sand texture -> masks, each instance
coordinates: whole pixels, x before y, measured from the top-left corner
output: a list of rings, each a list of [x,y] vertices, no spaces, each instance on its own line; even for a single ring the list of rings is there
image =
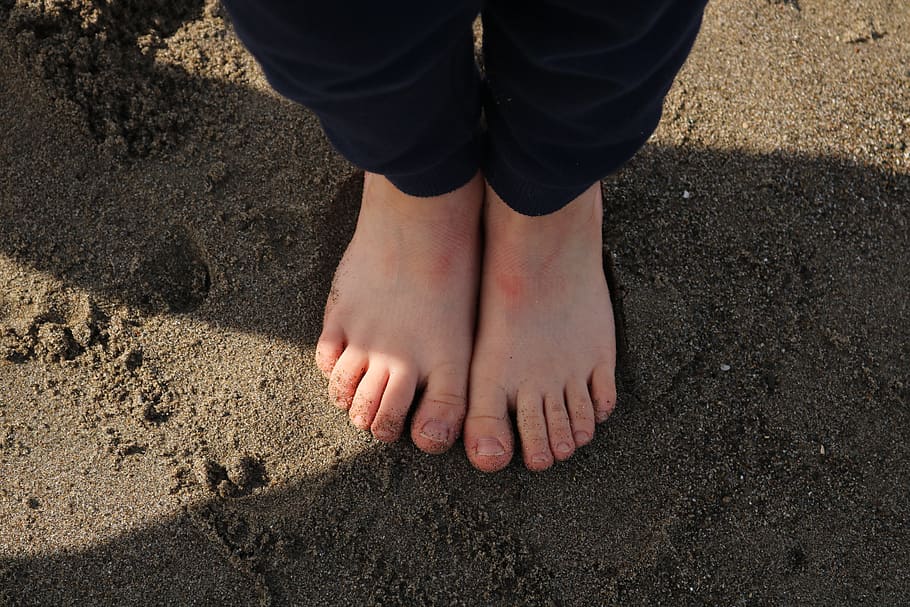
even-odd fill
[[[272,94],[215,2],[196,0],[0,0],[0,605],[666,605],[671,606],[904,605],[910,602],[910,4],[903,0],[716,0],[708,8],[703,34],[668,98],[661,127],[638,157],[604,183],[609,270],[620,333],[619,408],[591,445],[545,474],[530,474],[517,463],[495,476],[473,472],[461,447],[437,458],[420,453],[407,441],[387,447],[353,429],[324,396],[325,384],[311,360],[331,275],[355,224],[361,176],[331,149],[312,114]]]

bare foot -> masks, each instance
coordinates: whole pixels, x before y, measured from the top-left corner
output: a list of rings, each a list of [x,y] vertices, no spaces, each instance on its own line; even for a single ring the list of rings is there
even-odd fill
[[[329,394],[337,406],[348,411],[352,423],[383,441],[394,441],[401,435],[407,415],[418,393],[423,394],[413,419],[411,437],[422,451],[437,454],[448,449],[460,435],[466,406],[468,376],[476,312],[480,251],[479,225],[484,185],[479,174],[464,186],[448,194],[431,198],[415,198],[402,193],[381,175],[366,174],[362,205],[355,233],[337,269],[325,313],[323,331],[316,350],[317,365],[329,379]]]
[[[596,421],[604,421],[616,405],[614,319],[602,262],[602,200],[599,182],[558,212],[542,217],[527,217],[514,212],[487,185],[484,217],[485,243],[477,335],[471,365],[469,407],[464,429],[465,447],[470,461],[480,470],[490,472],[505,468],[513,455],[513,439],[509,411],[514,411],[525,465],[532,470],[545,470],[556,460],[564,460],[592,439]]]

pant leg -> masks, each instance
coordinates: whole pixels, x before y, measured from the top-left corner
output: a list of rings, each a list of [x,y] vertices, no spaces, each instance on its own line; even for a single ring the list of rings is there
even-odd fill
[[[666,92],[688,55],[699,28],[706,0],[636,0],[628,3],[599,0],[488,0],[483,12],[484,49],[488,94],[484,105],[490,140],[483,171],[492,188],[516,211],[529,215],[542,215],[558,210],[595,182],[623,165],[644,143],[657,126]]]
[[[330,141],[349,161],[363,169],[386,176],[401,190],[416,197],[444,194],[466,183],[478,170],[482,148],[479,125],[481,107],[479,80],[474,61],[471,25],[480,8],[480,0],[459,0],[454,2],[341,0],[223,0],[239,37],[261,65],[270,84],[283,95],[311,109],[318,116]]]

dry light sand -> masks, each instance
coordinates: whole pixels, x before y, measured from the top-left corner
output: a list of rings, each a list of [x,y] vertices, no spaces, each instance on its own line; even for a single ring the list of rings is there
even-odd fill
[[[0,0],[0,605],[906,605],[910,600],[910,5],[904,0],[718,0],[709,6],[702,35],[667,101],[663,123],[644,151],[604,183],[609,267],[620,329],[620,406],[589,447],[546,474],[531,474],[516,463],[496,476],[474,473],[459,446],[446,456],[426,457],[407,442],[385,447],[352,428],[324,398],[324,384],[311,360],[330,277],[355,221],[361,177],[327,145],[312,114],[272,94],[215,3],[198,0]]]

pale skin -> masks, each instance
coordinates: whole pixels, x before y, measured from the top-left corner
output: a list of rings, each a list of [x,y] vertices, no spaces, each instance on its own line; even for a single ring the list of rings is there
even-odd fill
[[[602,203],[599,184],[594,184],[560,211],[541,217],[527,217],[512,210],[477,174],[469,183],[441,197],[417,198],[404,194],[382,176],[367,173],[358,225],[335,275],[316,352],[316,363],[329,380],[329,398],[347,413],[353,425],[388,443],[402,436],[411,409],[410,437],[418,448],[428,453],[444,453],[463,434],[466,453],[475,468],[490,473],[506,467],[517,450],[528,468],[539,472],[568,457],[593,439],[596,423],[605,421],[615,406],[615,343],[612,310],[602,263]]]

